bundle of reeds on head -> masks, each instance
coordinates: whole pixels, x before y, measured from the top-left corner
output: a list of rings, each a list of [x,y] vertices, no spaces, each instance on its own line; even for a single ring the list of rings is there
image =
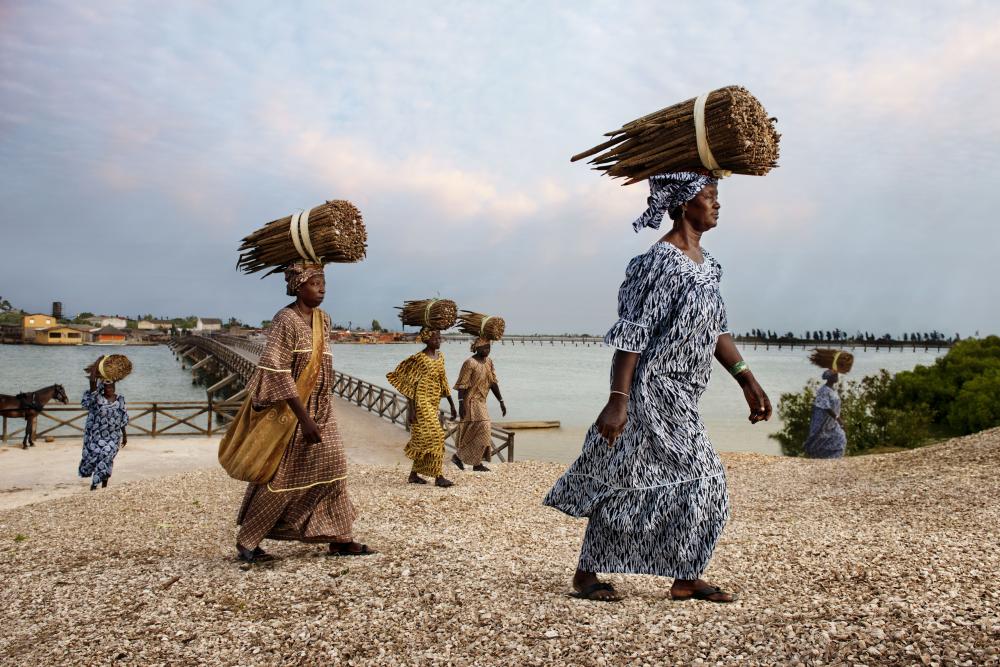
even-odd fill
[[[454,301],[443,299],[426,299],[424,300],[405,301],[403,307],[396,307],[401,311],[399,317],[404,325],[424,327],[436,330],[444,330],[454,326],[457,316],[457,306]]]
[[[828,369],[838,373],[846,373],[850,372],[853,366],[854,357],[851,353],[841,350],[825,348],[816,348],[810,356],[810,361],[814,364],[822,368]]]
[[[129,375],[133,371],[133,366],[131,362],[125,355],[116,354],[106,355],[98,362],[98,373],[102,379],[112,382],[119,382]]]
[[[494,341],[500,340],[504,334],[505,328],[505,322],[503,318],[496,316],[489,316],[471,311],[463,310],[459,316],[459,329],[464,333]]]
[[[701,98],[693,98],[632,121],[619,129],[605,134],[612,139],[572,157],[572,162],[590,157],[594,168],[614,177],[627,179],[625,185],[636,183],[655,174],[682,171],[712,171],[721,176],[728,172],[750,175],[763,175],[777,166],[780,136],[775,128],[776,118],[770,118],[762,105],[749,91],[739,86],[728,86],[711,92]]]
[[[366,254],[367,235],[361,212],[347,200],[332,200],[302,213],[297,213],[271,222],[244,238],[239,249],[240,253],[237,267],[245,273],[253,273],[266,269],[270,269],[266,275],[282,271],[293,263],[304,260],[316,263],[350,263],[362,260]]]

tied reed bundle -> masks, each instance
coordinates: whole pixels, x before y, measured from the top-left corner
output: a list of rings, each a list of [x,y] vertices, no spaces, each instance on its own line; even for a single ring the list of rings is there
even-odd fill
[[[98,373],[102,379],[113,382],[119,382],[129,375],[134,370],[131,362],[125,355],[115,354],[110,355],[105,355],[98,363]]]
[[[505,330],[505,322],[503,318],[496,316],[489,316],[471,311],[463,310],[459,317],[459,327],[462,332],[489,340],[496,341],[501,339]]]
[[[271,222],[244,238],[239,249],[241,253],[236,267],[246,273],[252,273],[271,268],[266,275],[283,271],[287,266],[310,257],[304,257],[297,246],[302,247],[306,255],[314,254],[316,259],[324,263],[350,263],[362,260],[366,254],[367,235],[361,212],[347,200],[331,200],[308,211],[307,226],[298,228],[308,230],[307,238],[293,238],[294,228],[292,224],[295,214]]]
[[[402,307],[396,307],[401,311],[399,316],[404,325],[424,327],[436,330],[444,330],[454,326],[457,316],[457,307],[454,301],[443,299],[427,299],[425,300],[406,301]]]
[[[746,175],[764,175],[777,165],[780,135],[775,128],[776,119],[769,117],[760,102],[747,90],[738,86],[728,86],[708,93],[703,115],[707,144],[718,166],[714,167],[703,162],[698,147],[695,123],[695,97],[630,122],[619,129],[605,134],[610,140],[572,157],[571,162],[593,156],[589,163],[612,177],[628,179],[624,185],[636,183],[654,174],[681,171],[699,171],[718,169]]]
[[[825,348],[816,348],[810,356],[810,361],[814,364],[822,368],[828,369],[838,373],[846,373],[850,372],[853,366],[854,357],[851,353],[840,350]]]

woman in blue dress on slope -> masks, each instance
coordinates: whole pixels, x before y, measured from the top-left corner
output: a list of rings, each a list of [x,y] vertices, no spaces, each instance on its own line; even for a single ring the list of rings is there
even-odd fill
[[[658,228],[665,213],[673,220],[673,229],[643,254],[631,260],[619,293],[619,319],[605,337],[605,343],[615,348],[609,400],[585,438],[582,453],[547,494],[544,503],[573,516],[589,518],[573,586],[579,598],[614,602],[621,598],[611,584],[597,579],[598,572],[648,574],[674,578],[670,593],[675,600],[697,599],[731,603],[733,596],[701,579],[729,515],[724,466],[708,439],[698,411],[697,401],[708,385],[713,357],[729,370],[743,390],[753,424],[771,417],[770,402],[739,353],[729,331],[719,284],[722,266],[701,246],[701,235],[717,226],[719,212],[717,180],[701,173],[681,172],[650,177],[649,209],[633,225],[637,232],[645,227]]]

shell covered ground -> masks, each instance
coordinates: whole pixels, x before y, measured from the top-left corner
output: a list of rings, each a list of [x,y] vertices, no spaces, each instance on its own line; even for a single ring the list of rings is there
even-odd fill
[[[567,595],[585,522],[540,506],[542,496],[565,466],[531,462],[496,464],[489,474],[455,473],[456,486],[446,490],[405,484],[405,467],[353,466],[350,491],[360,511],[355,537],[380,551],[376,556],[325,558],[322,545],[264,542],[279,559],[273,566],[242,567],[234,558],[234,516],[244,488],[217,469],[111,486],[105,490],[25,506],[0,513],[0,578],[2,585],[0,660],[5,664],[192,664],[489,665],[842,664],[847,665],[1000,664],[1000,593],[995,580],[1000,567],[1000,428],[915,451],[834,461],[812,461],[747,454],[725,454],[734,513],[705,578],[739,595],[734,605],[670,601],[668,580],[645,576],[608,577],[628,598],[617,604],[580,601]]]

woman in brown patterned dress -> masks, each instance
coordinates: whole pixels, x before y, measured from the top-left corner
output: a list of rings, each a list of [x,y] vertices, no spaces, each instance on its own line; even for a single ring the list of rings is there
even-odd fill
[[[248,387],[255,410],[262,410],[280,401],[286,401],[299,423],[272,479],[266,484],[248,486],[237,520],[239,527],[237,549],[239,558],[250,563],[273,559],[258,546],[263,539],[292,540],[313,543],[328,543],[330,555],[366,555],[374,552],[365,545],[353,541],[351,528],[357,512],[347,492],[347,460],[333,412],[331,389],[333,381],[332,358],[328,344],[330,317],[323,312],[323,357],[315,387],[305,403],[300,399],[295,382],[312,357],[312,311],[322,303],[325,293],[325,282],[322,265],[300,263],[285,271],[288,294],[298,298],[275,315],[258,368]]]
[[[490,341],[484,338],[477,338],[470,347],[475,354],[464,362],[454,388],[459,392],[459,410],[461,421],[457,435],[458,447],[451,460],[460,469],[464,469],[465,465],[472,465],[475,472],[486,472],[490,470],[482,463],[492,449],[491,432],[491,421],[486,403],[490,390],[499,402],[503,416],[507,414],[506,406],[501,395],[493,361],[489,357],[491,346]]]

